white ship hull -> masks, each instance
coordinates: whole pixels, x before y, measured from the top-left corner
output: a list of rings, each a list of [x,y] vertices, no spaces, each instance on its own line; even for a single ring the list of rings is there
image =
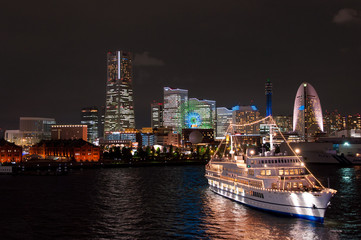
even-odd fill
[[[224,184],[229,186],[230,182],[226,180],[215,179],[213,180],[209,175],[208,179],[210,188],[213,192],[233,200],[254,208],[275,213],[282,214],[314,221],[323,222],[327,207],[332,196],[332,192],[326,189],[321,192],[294,192],[278,190],[273,190],[256,188],[244,185],[238,185],[233,188],[235,189],[229,189],[222,186]]]

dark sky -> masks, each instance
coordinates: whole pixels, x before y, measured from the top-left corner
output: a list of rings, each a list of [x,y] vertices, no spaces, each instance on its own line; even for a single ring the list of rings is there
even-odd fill
[[[237,104],[246,105],[253,101],[263,112],[265,108],[264,83],[267,77],[273,81],[274,98],[273,107],[274,114],[291,114],[297,87],[304,81],[311,83],[319,94],[323,110],[339,109],[343,114],[360,112],[361,90],[361,1],[318,0],[308,1],[273,0],[191,1],[187,0],[177,1],[161,0],[143,1],[131,0],[35,1],[5,1],[0,6],[0,110],[0,128],[17,129],[20,116],[55,117],[58,123],[79,123],[81,107],[105,105],[106,65],[106,51],[111,50],[130,50],[137,56],[134,77],[135,105],[137,127],[150,126],[150,104],[152,100],[162,100],[163,86],[188,89],[190,97],[217,100],[217,106],[230,107]]]

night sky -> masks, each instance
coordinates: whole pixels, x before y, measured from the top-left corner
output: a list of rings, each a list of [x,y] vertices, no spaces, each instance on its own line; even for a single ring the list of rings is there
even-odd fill
[[[150,104],[153,100],[162,101],[163,86],[188,89],[189,97],[217,100],[217,107],[231,107],[237,104],[247,105],[253,102],[264,114],[265,108],[264,84],[268,77],[273,83],[273,114],[292,114],[294,99],[298,87],[304,81],[311,83],[315,88],[320,98],[323,111],[337,109],[344,114],[361,112],[361,1],[334,0],[292,1],[262,1],[258,0],[246,1],[239,0],[225,1],[173,1],[167,0],[139,1],[133,0],[35,1],[5,1],[0,8],[0,110],[0,128],[18,129],[19,117],[55,117],[58,123],[80,123],[80,109],[89,106],[105,105],[106,68],[106,51],[111,50],[130,50],[135,54],[134,87],[136,122],[138,128],[150,125]]]

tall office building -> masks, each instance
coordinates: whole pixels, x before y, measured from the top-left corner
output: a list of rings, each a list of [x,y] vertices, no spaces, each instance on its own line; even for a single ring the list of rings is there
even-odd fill
[[[98,133],[99,129],[98,130],[99,120],[99,115],[98,108],[96,107],[89,107],[87,108],[83,108],[81,111],[81,124],[86,125],[87,125],[87,138],[89,142],[94,143],[98,137]]]
[[[163,126],[163,103],[152,102],[154,103],[151,104],[151,127],[154,128],[158,128]]]
[[[182,107],[184,107],[188,102],[188,90],[180,89],[173,89],[168,87],[164,87],[164,102],[163,123],[164,127],[169,127],[178,132],[181,133],[182,126],[184,121],[184,117],[182,114]]]
[[[188,128],[211,129],[216,129],[216,101],[210,100],[199,100],[196,98],[190,98],[188,102],[184,108],[182,108],[182,114],[184,117],[184,121],[181,128]]]
[[[98,118],[99,122],[98,120],[98,135],[99,139],[104,137],[104,129],[105,113],[105,106],[100,106],[98,110],[99,110],[98,113],[99,113]]]
[[[305,82],[300,85],[297,92],[294,105],[293,122],[293,131],[298,132],[301,137],[302,138],[307,141],[316,134],[323,131],[323,121],[321,103],[316,91],[311,84]]]
[[[239,124],[240,125],[248,123],[253,122],[260,119],[261,118],[260,113],[256,106],[252,105],[250,106],[237,106],[232,108],[233,112],[232,118],[232,122],[235,124]],[[235,126],[234,128],[236,133],[245,135],[249,135],[260,134],[260,124],[253,124],[255,125],[243,126]]]
[[[224,107],[218,107],[217,110],[217,118],[216,137],[219,138],[224,138],[226,134],[228,128],[232,120],[233,111],[228,109]]]
[[[323,119],[324,131],[329,135],[341,130],[344,129],[343,126],[343,119],[340,113],[336,110],[331,112],[326,111],[323,117]]]
[[[132,55],[130,52],[120,51],[115,51],[113,52],[108,52],[107,57],[107,74],[106,97],[106,103],[104,127],[105,136],[111,135],[114,132],[122,131],[126,129],[135,128],[134,104],[133,101]]]
[[[268,116],[272,115],[272,84],[270,80],[271,79],[267,79],[266,84],[265,82],[265,87],[266,103],[266,116]]]

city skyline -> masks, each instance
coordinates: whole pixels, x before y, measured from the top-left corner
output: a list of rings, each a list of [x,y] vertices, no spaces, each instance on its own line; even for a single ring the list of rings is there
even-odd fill
[[[161,89],[165,86],[187,89],[201,99],[215,99],[218,106],[230,107],[239,104],[247,106],[252,99],[263,114],[266,106],[263,89],[265,79],[270,78],[273,84],[273,115],[285,115],[292,113],[294,93],[303,81],[310,82],[318,91],[324,110],[342,110],[341,114],[352,114],[360,112],[358,106],[353,103],[361,100],[357,90],[361,87],[360,79],[361,33],[361,20],[359,12],[361,5],[359,1],[297,3],[285,1],[274,3],[259,0],[255,3],[227,2],[223,6],[210,2],[206,8],[201,7],[201,3],[193,3],[191,8],[186,8],[186,3],[177,3],[164,9],[165,3],[160,1],[138,5],[130,2],[123,5],[111,0],[108,4],[89,1],[86,6],[73,2],[71,8],[67,7],[68,3],[59,4],[42,1],[32,5],[24,0],[21,4],[9,3],[4,7],[1,16],[6,24],[4,37],[0,41],[5,47],[0,58],[2,93],[0,104],[5,113],[0,118],[0,128],[15,129],[21,116],[52,117],[65,124],[79,122],[79,112],[83,107],[104,105],[105,99],[106,65],[106,51],[120,49],[134,52],[134,102],[136,111],[137,127],[150,126],[150,102],[162,100]],[[117,21],[108,15],[110,11],[128,8],[124,21]]]

